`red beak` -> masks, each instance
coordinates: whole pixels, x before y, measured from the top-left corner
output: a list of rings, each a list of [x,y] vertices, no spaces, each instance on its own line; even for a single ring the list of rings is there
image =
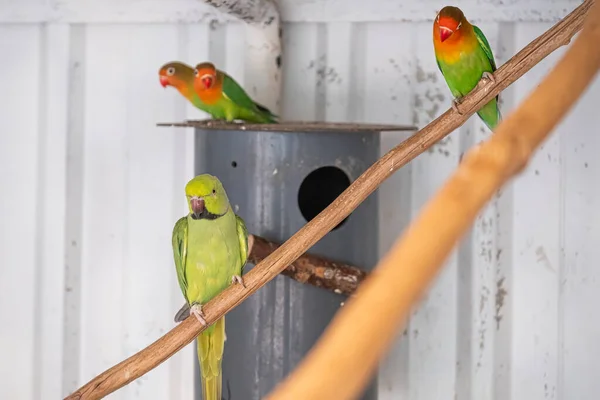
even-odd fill
[[[450,29],[442,26],[441,25],[439,29],[440,31],[440,38],[441,42],[443,42],[449,38],[453,33],[454,32]]]
[[[202,82],[207,90],[208,89],[211,87],[213,80],[211,77],[204,77],[203,79],[202,77]]]
[[[169,81],[167,77],[163,75],[161,75],[159,79],[160,79],[160,84],[165,88],[169,85]]]

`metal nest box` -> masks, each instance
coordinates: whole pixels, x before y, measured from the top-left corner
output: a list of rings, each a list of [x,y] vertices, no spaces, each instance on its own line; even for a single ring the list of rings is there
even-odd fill
[[[275,124],[243,124],[210,120],[158,124],[162,126],[195,127],[195,174],[208,173],[220,177],[235,212],[245,220],[249,232],[282,243],[318,214],[346,189],[352,182],[380,157],[380,133],[387,131],[412,132],[416,127],[392,125],[308,122],[286,122]],[[228,314],[226,318],[227,336],[223,365],[223,395],[226,400],[263,398],[292,371],[315,343],[346,298],[340,295],[279,276]],[[378,195],[376,191],[350,215],[313,247],[309,252],[371,270],[378,260]],[[363,395],[364,400],[377,399],[376,382],[372,382]],[[254,266],[247,265],[245,272]]]

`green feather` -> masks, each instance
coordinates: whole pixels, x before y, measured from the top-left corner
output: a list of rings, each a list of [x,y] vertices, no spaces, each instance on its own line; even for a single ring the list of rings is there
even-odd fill
[[[490,62],[492,68],[492,72],[496,70],[496,65],[491,47],[485,36],[481,30],[476,26],[472,25],[477,39],[479,43],[487,57]]]
[[[252,100],[245,91],[235,80],[225,73],[223,72],[223,81],[222,88],[224,96],[233,102],[236,106],[240,107],[253,114],[262,122],[276,122],[278,116],[274,114],[264,106]]]
[[[240,249],[240,254],[242,265],[242,270],[245,265],[249,255],[248,252],[248,232],[244,220],[236,214],[236,221],[237,233]]]
[[[178,282],[183,295],[185,296],[187,289],[187,285],[185,273],[185,267],[187,256],[187,217],[182,217],[177,221],[173,230],[172,238],[172,242]]]

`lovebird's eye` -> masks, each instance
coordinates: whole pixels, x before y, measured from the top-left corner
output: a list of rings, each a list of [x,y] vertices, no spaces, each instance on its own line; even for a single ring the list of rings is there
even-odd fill
[[[196,70],[195,68],[193,72],[195,77],[198,77],[199,74],[197,68]]]
[[[173,67],[169,67],[167,70],[167,75],[171,76],[174,75],[175,71],[175,68]]]
[[[212,191],[212,194],[216,194],[216,190],[214,188]]]

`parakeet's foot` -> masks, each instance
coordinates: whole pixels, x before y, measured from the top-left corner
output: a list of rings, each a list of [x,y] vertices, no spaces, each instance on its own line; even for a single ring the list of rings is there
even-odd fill
[[[181,322],[190,316],[190,308],[189,306],[186,302],[179,310],[176,314],[174,318],[174,322],[177,323]]]
[[[248,248],[247,252],[249,256],[251,254],[254,242],[254,236],[251,234],[249,234],[248,237]]]
[[[202,305],[197,303],[194,303],[190,308],[190,313],[195,316],[202,325],[206,327],[207,323],[205,319],[205,316],[202,310]]]
[[[453,99],[451,108],[460,115],[464,115],[463,114],[458,108],[458,105],[460,105],[460,100],[456,99]]]
[[[496,82],[494,77],[492,73],[485,71],[482,75],[482,79],[485,79],[489,81],[493,84]]]
[[[242,277],[239,275],[235,275],[233,276],[232,277],[232,284],[236,283],[241,284],[244,288],[246,287]]]

